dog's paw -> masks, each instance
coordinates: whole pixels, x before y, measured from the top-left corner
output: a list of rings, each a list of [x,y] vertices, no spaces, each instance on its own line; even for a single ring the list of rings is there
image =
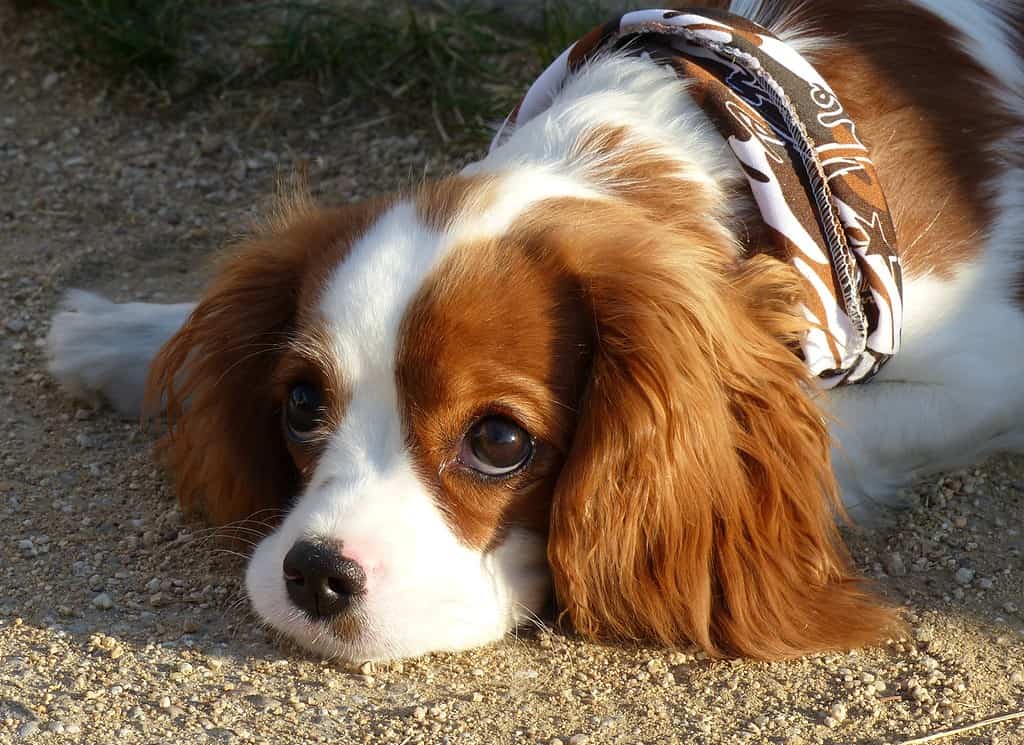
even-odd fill
[[[856,524],[862,527],[876,528],[887,524],[902,511],[913,506],[913,495],[907,490],[915,481],[913,472],[897,472],[885,469],[877,465],[854,467],[849,458],[833,456],[833,469],[839,485],[842,503],[848,517]]]
[[[52,322],[46,344],[49,371],[70,395],[93,405],[108,402],[120,415],[137,418],[141,413],[146,379],[150,364],[162,345],[182,326],[192,308],[192,304],[165,305],[142,303],[117,304],[98,295],[78,290],[68,292]]]

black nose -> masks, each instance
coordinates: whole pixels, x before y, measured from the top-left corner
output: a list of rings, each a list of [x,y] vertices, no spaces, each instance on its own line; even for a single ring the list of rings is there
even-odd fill
[[[288,595],[294,603],[312,617],[322,619],[330,618],[345,610],[353,598],[365,591],[366,576],[359,564],[342,556],[339,551],[327,544],[307,541],[300,541],[293,546],[284,558],[283,569]]]

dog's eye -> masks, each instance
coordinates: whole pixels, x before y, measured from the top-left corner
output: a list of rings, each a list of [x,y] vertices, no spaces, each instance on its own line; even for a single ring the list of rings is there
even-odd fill
[[[284,410],[283,415],[286,434],[293,440],[300,443],[307,442],[313,438],[323,423],[322,397],[318,388],[314,385],[307,383],[298,383],[290,388]]]
[[[508,475],[518,470],[528,461],[533,452],[534,444],[533,439],[528,432],[513,421],[503,416],[487,416],[474,423],[462,441],[459,458],[462,463],[487,476],[499,476]]]

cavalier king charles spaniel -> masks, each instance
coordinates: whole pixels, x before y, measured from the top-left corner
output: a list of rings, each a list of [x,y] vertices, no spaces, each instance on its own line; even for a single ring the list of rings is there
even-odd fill
[[[50,369],[68,391],[106,397],[123,413],[160,410],[170,425],[158,451],[174,475],[181,506],[220,527],[263,514],[281,515],[251,553],[244,583],[258,618],[315,653],[362,662],[486,645],[545,612],[589,639],[699,645],[710,654],[773,659],[875,643],[899,629],[899,615],[864,586],[844,548],[835,522],[846,512],[869,516],[920,476],[1024,445],[1024,5],[1016,0],[736,0],[710,8],[629,12],[586,35],[550,66],[503,125],[488,155],[459,173],[363,203],[327,208],[292,189],[249,237],[229,247],[208,290],[195,305],[120,304],[73,291],[49,335]]]

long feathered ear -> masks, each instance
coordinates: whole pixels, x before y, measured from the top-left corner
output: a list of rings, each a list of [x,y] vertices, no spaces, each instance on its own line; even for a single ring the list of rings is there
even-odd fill
[[[174,474],[181,509],[200,514],[216,526],[245,518],[264,508],[284,508],[299,489],[299,475],[285,446],[272,389],[272,375],[292,333],[302,295],[318,285],[355,236],[363,232],[381,203],[369,203],[332,210],[317,209],[301,192],[281,199],[271,219],[252,236],[229,249],[220,263],[213,282],[181,330],[165,345],[150,368],[147,390],[148,408],[165,410],[170,428],[157,449]]]
[[[559,606],[580,634],[588,638],[651,641],[670,646],[694,642],[712,654],[774,659],[877,642],[894,632],[898,617],[865,591],[851,567],[834,522],[840,506],[830,466],[828,426],[813,399],[805,368],[793,350],[806,324],[796,312],[799,282],[790,268],[764,256],[735,266],[721,248],[702,250],[665,234],[636,244],[636,236],[654,236],[651,225],[617,231],[602,224],[602,235],[576,238],[576,272],[596,325],[591,376],[581,407],[578,428],[553,498],[549,552]]]

